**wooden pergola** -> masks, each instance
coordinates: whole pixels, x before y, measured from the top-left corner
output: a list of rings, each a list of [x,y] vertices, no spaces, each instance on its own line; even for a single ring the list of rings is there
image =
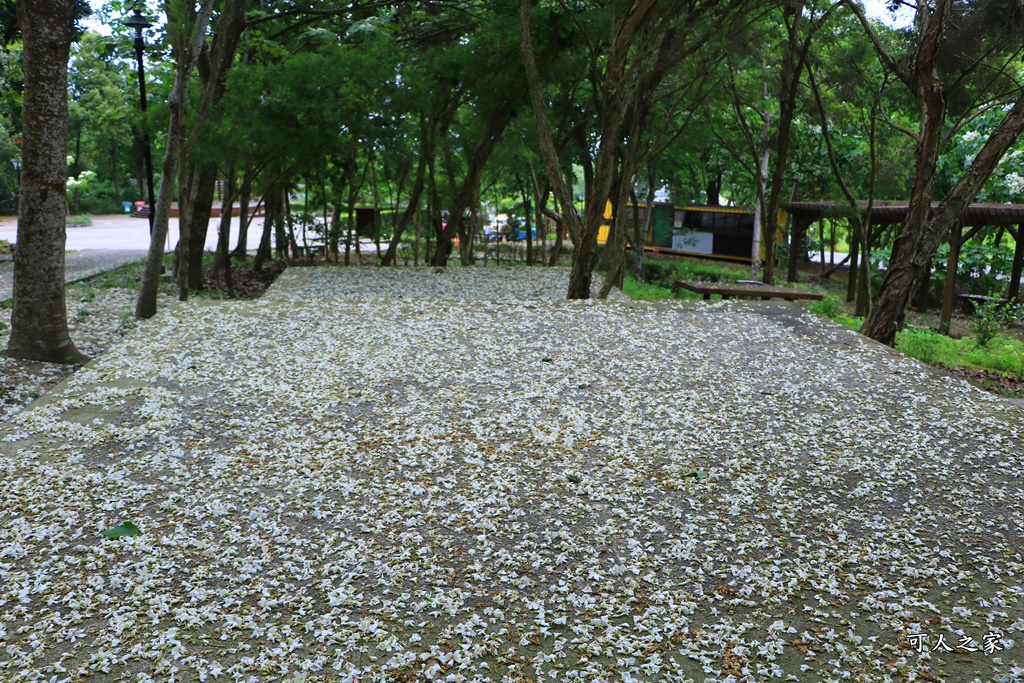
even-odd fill
[[[965,243],[976,236],[980,230],[986,227],[1003,227],[1014,239],[1016,244],[1007,298],[1013,300],[1019,297],[1022,272],[1024,268],[1024,205],[1012,204],[971,204],[959,222],[954,225],[949,241],[950,245],[940,323],[940,330],[948,332],[955,300],[955,288],[960,250]],[[833,202],[788,202],[781,205],[792,217],[791,234],[802,235],[812,223],[823,218],[835,218],[849,216],[851,208],[848,204]],[[870,225],[883,227],[902,224],[906,216],[908,208],[908,202],[886,202],[872,204],[870,212]],[[863,220],[867,214],[868,202],[862,201],[856,204]],[[933,202],[932,210],[939,205]]]

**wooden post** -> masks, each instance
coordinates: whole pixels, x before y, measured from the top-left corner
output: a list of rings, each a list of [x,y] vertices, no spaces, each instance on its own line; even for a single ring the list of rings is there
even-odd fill
[[[1024,265],[1024,223],[1015,229],[1009,228],[1010,233],[1014,238],[1016,244],[1008,293],[1007,298],[1011,301],[1019,297],[1021,276]]]
[[[959,220],[953,226],[950,241],[950,248],[946,276],[942,309],[940,319],[939,332],[943,334],[949,334],[951,318],[955,299],[955,289],[958,265],[959,254],[961,246],[962,225]]]
[[[805,254],[804,248],[805,244],[805,236],[808,228],[813,222],[813,217],[803,217],[801,218],[793,217],[790,228],[790,248],[788,260],[787,282],[797,282],[798,259]]]
[[[859,241],[856,231],[850,230],[851,235],[848,268],[848,281],[846,302],[851,302],[855,301],[859,272],[858,263]]]

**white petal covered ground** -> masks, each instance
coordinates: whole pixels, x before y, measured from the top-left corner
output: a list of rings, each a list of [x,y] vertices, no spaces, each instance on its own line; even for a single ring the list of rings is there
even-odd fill
[[[566,270],[288,270],[265,299],[255,302],[194,302],[166,312],[7,426],[0,474],[0,681],[561,681],[1001,681],[1019,678],[1024,660],[1024,557],[1021,545],[1024,430],[1019,410],[786,304],[563,302]],[[99,533],[128,519],[143,529],[139,537],[108,540]]]

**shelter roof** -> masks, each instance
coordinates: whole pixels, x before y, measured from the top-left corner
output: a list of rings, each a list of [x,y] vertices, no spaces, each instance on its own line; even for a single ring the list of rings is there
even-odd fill
[[[964,213],[964,226],[1000,226],[1024,224],[1024,204],[971,204]],[[796,218],[801,218],[809,222],[825,217],[840,217],[849,213],[849,206],[844,202],[823,201],[821,202],[785,202],[780,206]],[[883,225],[901,223],[907,214],[909,202],[876,201],[871,208],[871,225]],[[862,214],[867,211],[868,201],[856,202]],[[937,209],[938,203],[932,203],[932,210]]]

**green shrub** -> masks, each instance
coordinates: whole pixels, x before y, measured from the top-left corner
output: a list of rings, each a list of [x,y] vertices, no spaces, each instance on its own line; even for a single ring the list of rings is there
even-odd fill
[[[693,260],[665,261],[644,260],[642,275],[644,282],[668,289],[673,289],[675,281],[680,280],[715,282],[734,282],[749,276],[748,269],[741,265],[734,265],[710,261],[705,262]]]
[[[628,275],[624,278],[623,285],[623,292],[632,299],[637,300],[662,300],[675,298],[672,290],[655,283],[638,281]]]
[[[845,307],[842,299],[833,295],[826,295],[822,300],[813,302],[809,304],[808,309],[817,314],[830,319],[835,320],[845,313]]]
[[[1000,301],[996,300],[983,303],[977,306],[971,326],[979,345],[985,347],[1004,329],[1012,323],[1015,317],[1015,308],[1005,305]]]
[[[836,322],[856,332],[859,332],[863,325],[865,319],[863,316],[859,317],[850,316],[844,313],[840,315],[836,318]]]
[[[935,364],[945,357],[957,355],[955,340],[927,329],[915,328],[908,328],[898,333],[896,341],[896,348],[907,355],[929,364]]]
[[[958,283],[970,293],[985,294],[1001,288],[1003,282],[1011,273],[1014,249],[1006,242],[997,247],[993,243],[971,240],[962,248],[958,260]],[[942,244],[938,249],[933,261],[934,270],[932,274],[933,282],[944,282],[949,256],[949,244]]]

